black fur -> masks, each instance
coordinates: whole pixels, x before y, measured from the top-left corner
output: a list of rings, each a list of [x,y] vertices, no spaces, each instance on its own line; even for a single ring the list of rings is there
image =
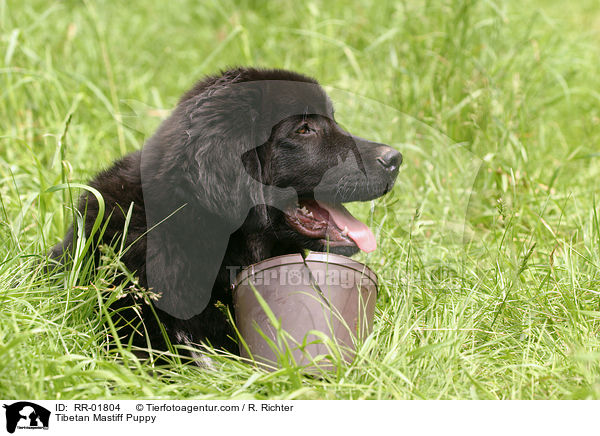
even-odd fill
[[[246,266],[273,256],[301,252],[306,249],[324,251],[327,247],[322,240],[311,238],[299,233],[286,222],[285,212],[264,199],[266,194],[261,189],[260,196],[235,188],[248,182],[231,182],[236,156],[241,156],[244,173],[264,186],[293,190],[300,199],[312,198],[317,190],[322,198],[334,203],[369,200],[381,196],[391,189],[397,174],[397,168],[384,168],[380,162],[382,155],[392,152],[389,147],[352,136],[335,123],[330,102],[315,80],[290,71],[238,68],[202,80],[182,97],[177,107],[145,146],[143,160],[141,151],[125,156],[89,183],[103,195],[109,221],[101,243],[113,243],[122,236],[127,210],[134,204],[125,245],[131,246],[121,259],[128,269],[136,274],[142,287],[148,288],[148,273],[152,268],[154,292],[168,291],[175,301],[185,301],[206,275],[195,262],[195,249],[219,251],[211,237],[220,225],[229,237],[225,241],[223,259],[212,288],[208,305],[202,312],[187,319],[155,309],[172,343],[188,345],[205,342],[217,347],[237,352],[232,329],[220,306],[232,306],[229,266]],[[263,138],[244,122],[246,113],[254,109],[244,106],[251,92],[226,93],[237,84],[257,81],[285,81],[312,84],[325,103],[319,112],[290,115],[278,121],[274,126],[267,126],[267,137]],[[160,233],[152,244],[148,243],[149,194],[163,206],[172,211],[185,202],[186,207],[169,222],[173,223],[170,231]],[[143,306],[139,309],[153,348],[164,348],[162,334],[150,307]],[[80,198],[78,208],[85,216],[85,232],[89,234],[98,212],[98,203],[93,195],[86,193]],[[52,257],[61,258],[70,253],[74,244],[72,227],[62,243],[52,249]],[[352,172],[336,166],[352,154],[360,171]],[[239,145],[247,139],[236,135],[257,135],[260,146],[242,149]],[[283,97],[281,101],[261,103],[261,113],[287,103]],[[329,249],[348,255],[355,254],[357,247],[346,245]],[[137,345],[147,346],[143,335],[124,330],[123,334],[133,334]],[[401,156],[397,153],[394,163],[400,164]],[[223,123],[235,123],[233,130]],[[169,185],[174,178],[178,180],[176,186]],[[323,183],[325,177],[332,179],[330,183]],[[186,193],[186,201],[178,198]],[[151,217],[155,223],[161,217]]]

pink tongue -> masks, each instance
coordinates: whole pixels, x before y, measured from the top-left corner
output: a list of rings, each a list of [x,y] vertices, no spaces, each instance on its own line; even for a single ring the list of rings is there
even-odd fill
[[[319,201],[317,201],[320,207],[327,210],[337,227],[343,231],[346,227],[348,230],[348,236],[355,242],[359,249],[367,253],[373,251],[377,248],[375,237],[367,225],[353,217],[347,209],[342,204],[334,205],[329,204]]]

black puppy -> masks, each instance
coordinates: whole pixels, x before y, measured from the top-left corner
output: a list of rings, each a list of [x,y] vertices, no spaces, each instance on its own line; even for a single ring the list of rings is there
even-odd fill
[[[402,161],[400,153],[387,146],[355,137],[345,131],[335,122],[331,102],[315,80],[290,71],[238,68],[204,79],[182,97],[177,107],[142,150],[125,157],[97,176],[90,184],[102,194],[106,207],[106,230],[96,243],[117,243],[124,233],[127,211],[133,208],[124,243],[129,248],[121,258],[127,268],[138,276],[140,285],[160,295],[154,308],[172,344],[195,345],[204,342],[236,353],[231,327],[222,309],[223,305],[231,306],[231,271],[274,256],[302,252],[306,249],[352,255],[360,249],[367,252],[376,249],[375,238],[367,226],[356,219],[341,205],[345,202],[370,200],[385,194],[392,188]],[[146,347],[145,338],[149,338],[154,348],[164,348],[163,335],[151,307],[140,307],[141,322],[136,329],[121,332],[136,336],[133,342]],[[85,218],[85,233],[90,235],[99,210],[97,198],[87,192],[80,198],[78,208]],[[54,259],[72,255],[75,231],[71,228],[62,243],[51,249]]]

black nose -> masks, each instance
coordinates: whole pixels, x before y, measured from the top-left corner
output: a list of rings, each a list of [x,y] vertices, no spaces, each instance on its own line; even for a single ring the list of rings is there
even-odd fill
[[[400,166],[402,162],[402,157],[401,153],[395,150],[390,148],[381,155],[377,157],[377,161],[387,170],[391,172],[396,170]]]

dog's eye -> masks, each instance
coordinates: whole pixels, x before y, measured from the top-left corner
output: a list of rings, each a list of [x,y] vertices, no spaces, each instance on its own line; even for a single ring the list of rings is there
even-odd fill
[[[309,127],[309,125],[305,123],[301,127],[296,130],[296,133],[304,135],[309,133],[313,130]]]

